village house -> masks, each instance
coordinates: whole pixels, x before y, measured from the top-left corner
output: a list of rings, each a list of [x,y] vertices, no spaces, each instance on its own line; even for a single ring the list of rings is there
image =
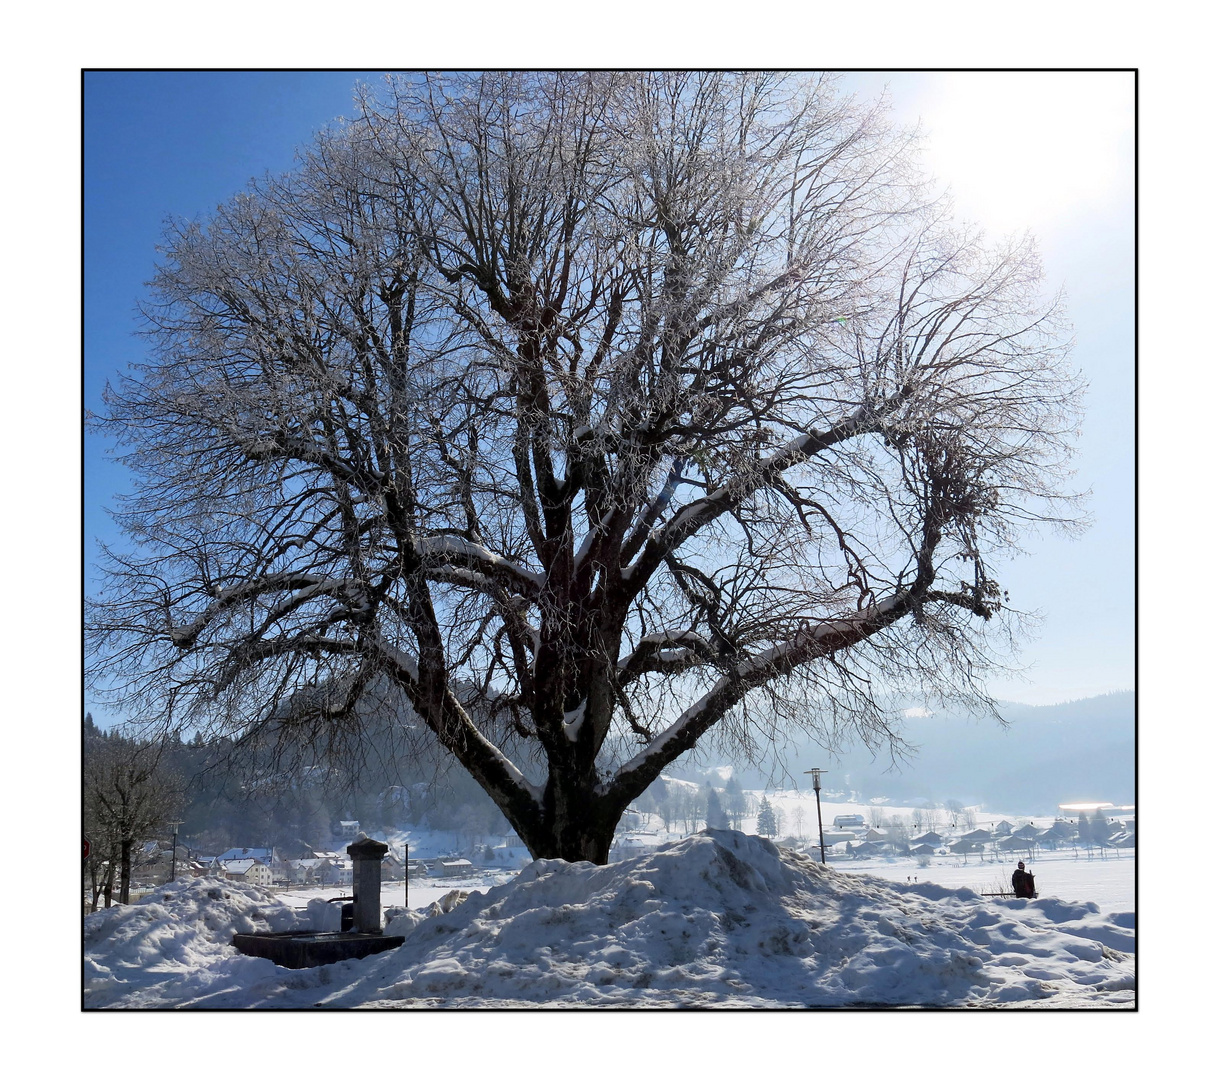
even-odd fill
[[[967,858],[970,854],[979,854],[982,862],[983,843],[974,841],[966,837],[961,837],[949,845],[949,852],[953,855],[962,855],[964,860],[964,866]]]
[[[894,845],[886,841],[875,840],[851,845],[849,851],[855,858],[865,858],[895,855]]]
[[[262,887],[269,887],[273,882],[273,873],[270,867],[256,859],[237,859],[222,863],[224,877],[230,880],[244,882]]]
[[[330,860],[313,856],[294,860],[290,869],[290,879],[292,883],[307,885],[323,885],[336,883]]]
[[[1000,840],[997,845],[999,851],[1003,852],[1012,853],[1021,852],[1032,853],[1037,846],[1037,841],[1030,839],[1010,836]]]
[[[1055,850],[1061,845],[1070,841],[1076,834],[1076,827],[1062,820],[1056,820],[1050,828],[1038,834],[1037,841],[1051,850]]]

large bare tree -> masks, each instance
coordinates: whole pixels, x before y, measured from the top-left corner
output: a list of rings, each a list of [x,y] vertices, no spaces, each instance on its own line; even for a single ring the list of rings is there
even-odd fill
[[[593,73],[406,76],[362,95],[360,115],[319,136],[291,174],[257,183],[202,221],[172,228],[145,312],[151,351],[134,375],[109,391],[103,425],[125,449],[139,486],[118,514],[137,554],[109,557],[109,582],[89,613],[92,682],[121,696],[128,714],[258,739],[321,741],[396,694],[492,797],[535,856],[605,861],[622,810],[707,733],[751,753],[798,725],[822,742],[895,737],[878,695],[907,688],[987,704],[980,678],[1006,655],[1006,606],[995,566],[1037,521],[1062,521],[1079,385],[1063,367],[1068,338],[1026,239],[987,247],[926,198],[912,171],[911,141],[839,96],[828,78],[756,73]]]

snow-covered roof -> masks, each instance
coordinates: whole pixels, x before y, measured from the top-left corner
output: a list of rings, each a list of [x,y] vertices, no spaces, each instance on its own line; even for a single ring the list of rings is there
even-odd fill
[[[999,847],[1001,851],[1026,851],[1031,849],[1036,846],[1032,839],[1014,837],[1009,837],[999,842]]]
[[[960,854],[964,854],[982,850],[984,842],[971,839],[967,837],[962,837],[950,844],[949,849],[951,853]]]
[[[272,857],[272,850],[268,848],[253,848],[243,847],[230,849],[217,857],[218,861],[225,863],[232,860],[245,859],[256,859],[266,862],[270,861]]]

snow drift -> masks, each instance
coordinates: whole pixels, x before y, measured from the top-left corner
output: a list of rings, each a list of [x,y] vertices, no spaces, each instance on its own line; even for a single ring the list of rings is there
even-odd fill
[[[801,1007],[806,1006],[1133,1007],[1135,982],[1133,913],[1102,914],[1094,903],[983,899],[970,890],[894,883],[826,868],[750,835],[708,830],[645,855],[607,866],[538,859],[509,883],[424,915],[403,912],[386,931],[407,934],[403,946],[378,956],[294,972],[236,952],[229,942],[236,931],[308,928],[308,919],[253,886],[201,881],[165,887],[137,904],[92,914],[85,918],[85,1007],[94,1008],[493,1007]]]

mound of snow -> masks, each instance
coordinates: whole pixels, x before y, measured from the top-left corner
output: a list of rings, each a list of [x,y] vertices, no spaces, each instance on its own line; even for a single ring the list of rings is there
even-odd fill
[[[278,902],[268,891],[246,884],[210,878],[165,885],[133,905],[110,907],[84,916],[85,1007],[162,1007],[165,987],[171,987],[171,1001],[211,1007],[241,1007],[245,987],[274,982],[282,969],[267,960],[242,956],[231,944],[234,933],[310,929],[307,916]]]
[[[312,898],[306,906],[306,923],[308,929],[319,931],[340,931],[342,919],[342,904],[330,902],[322,898]]]
[[[1102,916],[1094,904],[982,899],[972,891],[905,885],[838,872],[754,837],[728,831],[708,831],[610,866],[537,860],[511,881],[418,921],[409,914],[404,945],[372,958],[292,972],[223,948],[220,933],[189,953],[200,968],[187,980],[126,977],[137,989],[124,998],[104,982],[94,988],[94,972],[150,962],[146,953],[128,960],[115,954],[127,936],[90,939],[86,1005],[242,1007],[500,1005],[652,1007],[703,1006],[771,1007],[857,1005],[1042,1006],[1132,1006],[1135,997],[1132,916]],[[144,917],[166,944],[195,927],[198,919],[178,901]],[[251,912],[232,902],[232,918],[251,919]],[[110,919],[133,919],[140,903]],[[257,890],[240,886],[240,905]]]

